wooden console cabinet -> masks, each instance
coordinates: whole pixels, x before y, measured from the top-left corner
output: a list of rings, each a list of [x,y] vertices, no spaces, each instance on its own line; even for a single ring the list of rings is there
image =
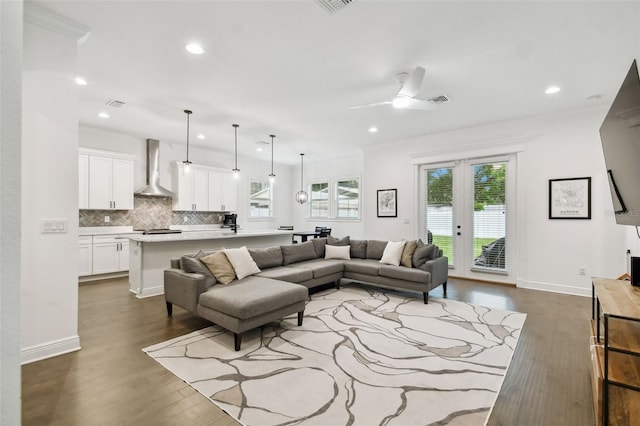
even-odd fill
[[[640,287],[632,287],[628,281],[594,278],[592,282],[592,317],[595,342],[592,352],[594,391],[603,394],[594,396],[597,417],[601,400],[601,419],[596,419],[596,424],[611,425],[634,425],[640,417]]]

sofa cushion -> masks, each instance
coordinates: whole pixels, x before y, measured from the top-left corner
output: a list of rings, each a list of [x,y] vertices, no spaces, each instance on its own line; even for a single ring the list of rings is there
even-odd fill
[[[327,237],[322,237],[324,238],[315,238],[311,240],[314,246],[315,251],[318,258],[324,258],[325,256],[325,248],[327,241]]]
[[[379,269],[381,265],[377,260],[371,259],[352,259],[348,261],[344,261],[344,271],[349,272],[360,273],[375,276],[377,276]]]
[[[215,277],[217,281],[221,282],[223,284],[228,284],[235,279],[235,271],[224,252],[218,251],[203,257],[200,259],[207,267]]]
[[[229,249],[224,249],[223,251],[232,265],[238,280],[260,272],[260,270],[249,253],[246,245],[239,248]]]
[[[208,268],[205,264],[200,261],[200,257],[204,257],[205,253],[201,251],[194,256],[187,255],[181,256],[180,263],[182,268],[185,272],[190,273],[198,273],[203,275],[205,280],[205,288],[211,287],[213,285],[217,282],[215,277]]]
[[[332,236],[328,236],[327,239],[327,245],[340,246],[346,246],[350,245],[350,237],[346,236],[341,239],[336,238]]]
[[[350,246],[339,246],[327,245],[325,252],[325,259],[339,259],[350,260]]]
[[[278,266],[282,266],[283,262],[282,250],[280,246],[272,246],[274,247],[260,248],[250,248],[248,249],[251,256],[257,265],[259,269],[264,269],[273,267]]]
[[[391,278],[408,281],[416,282],[425,284],[430,282],[430,273],[420,269],[412,268],[408,268],[400,266],[386,265],[381,265],[379,269],[379,275]]]
[[[368,240],[366,250],[366,258],[371,259],[380,260],[382,257],[385,248],[387,244],[387,241]]]
[[[313,274],[313,278],[320,278],[329,275],[343,272],[344,268],[344,262],[341,260],[335,260],[315,259],[311,260],[302,262],[295,264],[294,268],[303,268],[310,269]]]
[[[362,259],[366,258],[366,254],[367,242],[366,240],[350,240],[350,254],[351,258],[362,258]]]
[[[409,268],[413,266],[412,258],[415,251],[417,247],[417,241],[413,240],[411,241],[407,241],[403,250],[401,258],[401,265]]]
[[[434,252],[434,245],[430,244],[422,247],[417,247],[412,257],[413,268],[420,268],[424,263],[433,258]]]
[[[311,269],[304,268],[300,268],[293,266],[282,266],[267,269],[260,272],[257,276],[265,277],[294,283],[298,283],[313,279],[313,273]]]
[[[318,258],[312,241],[307,241],[307,242],[282,246],[281,247],[283,258],[283,265],[287,265],[298,262],[311,259]]]
[[[383,253],[379,263],[394,265],[399,266],[402,254],[406,241],[389,241],[386,246]]]
[[[308,289],[303,286],[256,276],[251,276],[241,280],[238,280],[227,286],[215,286],[200,295],[199,304],[237,318],[244,319],[252,318],[293,304],[305,300],[308,296]]]

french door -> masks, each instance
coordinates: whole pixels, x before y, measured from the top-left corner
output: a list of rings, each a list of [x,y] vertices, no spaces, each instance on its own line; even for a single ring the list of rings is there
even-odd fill
[[[452,162],[421,165],[420,170],[420,235],[425,242],[430,237],[433,243],[440,247],[449,259],[450,274],[456,276],[506,282],[515,282],[514,260],[515,234],[513,225],[515,198],[513,194],[515,179],[515,159],[510,156],[471,159]]]

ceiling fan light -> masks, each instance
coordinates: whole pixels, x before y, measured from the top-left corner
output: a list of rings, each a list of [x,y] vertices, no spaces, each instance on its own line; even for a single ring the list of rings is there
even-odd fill
[[[392,103],[392,107],[400,109],[408,107],[410,103],[410,99],[408,97],[404,96],[397,96],[393,99]]]

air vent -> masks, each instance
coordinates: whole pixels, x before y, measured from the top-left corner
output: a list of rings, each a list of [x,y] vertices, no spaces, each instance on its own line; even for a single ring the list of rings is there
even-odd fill
[[[450,101],[450,97],[449,99],[446,95],[441,95],[428,99],[428,101],[436,104],[440,104],[445,103]]]
[[[323,9],[332,14],[352,3],[355,0],[315,0]]]
[[[125,102],[113,99],[106,102],[106,105],[113,107],[119,108],[125,105]]]

